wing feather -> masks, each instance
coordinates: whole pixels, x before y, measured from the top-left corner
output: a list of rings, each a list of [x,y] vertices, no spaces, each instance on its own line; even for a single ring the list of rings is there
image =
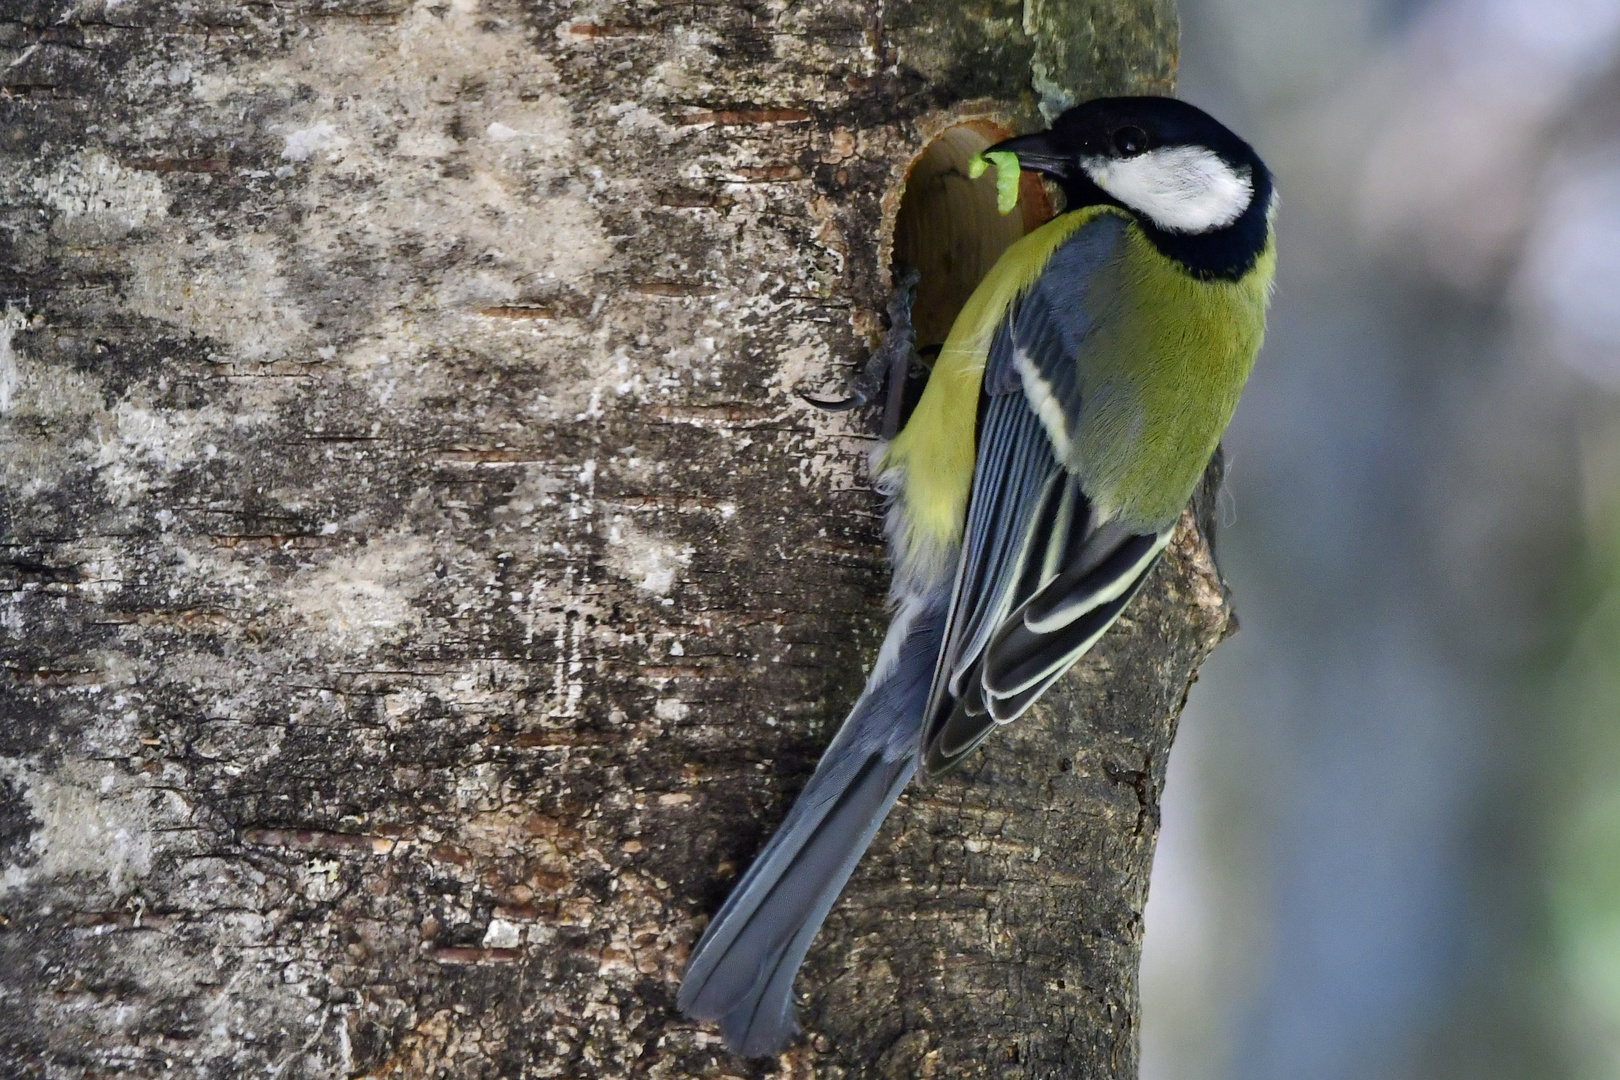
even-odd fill
[[[1034,533],[1030,526],[1062,472],[1037,420],[1014,394],[989,400],[980,443],[986,448],[975,476],[965,548],[956,589],[958,602],[947,640],[947,655],[955,659],[977,657],[1011,607],[1026,547]],[[952,693],[959,693],[965,668],[955,661],[945,670]]]
[[[1048,595],[1044,589],[1004,621],[982,656],[981,673],[982,684],[992,700],[991,713],[1009,713],[1011,706],[996,707],[995,701],[1015,699],[1031,688],[1063,673],[1105,632],[1140,587],[1165,546],[1157,537],[1133,536],[1074,588],[1072,601],[1066,597],[1062,604],[1069,617],[1037,628],[1029,610]],[[1004,719],[1013,719],[1018,712],[1011,712]]]
[[[1088,284],[1113,264],[1126,223],[1115,215],[1099,215],[1057,249],[1045,271],[1014,305],[992,340],[983,380],[975,471],[946,637],[923,727],[921,757],[933,775],[953,767],[997,726],[1015,719],[1103,635],[1138,591],[1168,540],[1168,529],[1145,535],[1097,518],[1070,460],[1073,435],[1082,417],[1080,356],[1092,324],[1085,302]]]

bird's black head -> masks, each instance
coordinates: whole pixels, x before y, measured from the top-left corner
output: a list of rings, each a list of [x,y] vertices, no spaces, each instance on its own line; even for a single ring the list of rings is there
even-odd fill
[[[1064,189],[1070,209],[1099,204],[1118,205],[1131,212],[1161,251],[1204,277],[1239,277],[1248,270],[1267,241],[1272,182],[1265,165],[1249,145],[1203,111],[1185,102],[1163,97],[1098,98],[1065,111],[1046,132],[1009,139],[989,149],[1016,153],[1021,167],[1051,175]]]

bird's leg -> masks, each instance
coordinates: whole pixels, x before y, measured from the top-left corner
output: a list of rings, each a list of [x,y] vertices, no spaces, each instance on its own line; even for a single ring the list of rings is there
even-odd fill
[[[908,266],[903,274],[887,309],[890,320],[890,327],[878,352],[868,363],[868,370],[873,369],[881,359],[883,366],[879,371],[886,381],[883,417],[880,432],[884,440],[892,440],[899,430],[907,380],[913,363],[917,358],[915,329],[912,320],[912,312],[920,271]]]
[[[882,433],[885,439],[892,438],[898,428],[906,378],[915,354],[915,332],[910,318],[920,272],[908,267],[901,276],[887,307],[890,325],[882,341],[854,381],[849,398],[829,400],[803,395],[805,402],[827,411],[844,411],[867,405],[884,393],[885,399]]]

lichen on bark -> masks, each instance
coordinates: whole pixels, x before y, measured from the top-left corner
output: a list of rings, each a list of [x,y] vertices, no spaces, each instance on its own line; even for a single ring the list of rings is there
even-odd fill
[[[863,419],[817,413],[797,393],[838,387],[867,356],[888,294],[884,211],[912,153],[963,102],[1035,123],[1034,69],[1081,92],[1165,84],[1175,27],[1161,2],[870,4],[817,0],[672,5],[586,0],[28,0],[0,11],[0,660],[0,1071],[9,1076],[397,1076],[1130,1075],[1135,1057],[1135,958],[1165,755],[1186,683],[1225,625],[1220,583],[1190,524],[1129,618],[1033,718],[1009,730],[961,775],[907,795],[828,925],[805,973],[807,1041],[777,1062],[739,1063],[671,1007],[686,949],[782,811],[855,694],[882,630],[885,573]],[[1092,37],[1065,52],[1051,35],[1084,8]]]

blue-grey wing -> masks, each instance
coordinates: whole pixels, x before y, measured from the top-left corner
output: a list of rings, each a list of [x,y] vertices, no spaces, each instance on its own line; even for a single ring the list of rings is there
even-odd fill
[[[1114,214],[1101,214],[1056,249],[1045,270],[1013,306],[992,340],[982,387],[975,472],[945,640],[923,727],[921,753],[927,772],[936,775],[954,766],[998,725],[1017,718],[1107,630],[1139,588],[1169,538],[1168,530],[1146,536],[1097,519],[1072,460],[1070,442],[1083,414],[1083,355],[1097,319],[1109,317],[1087,302],[1111,289],[1127,222]]]

